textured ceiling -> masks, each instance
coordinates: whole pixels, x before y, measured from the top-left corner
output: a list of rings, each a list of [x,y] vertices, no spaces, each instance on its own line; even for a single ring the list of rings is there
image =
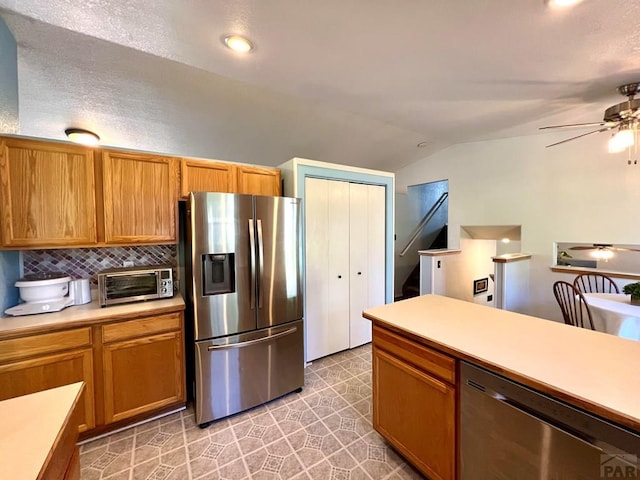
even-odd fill
[[[66,126],[81,126],[99,132],[105,145],[276,166],[294,156],[393,171],[452,143],[535,134],[539,125],[599,121],[605,108],[624,99],[614,90],[619,84],[640,80],[640,3],[636,0],[586,0],[570,10],[552,10],[541,0],[399,0],[391,2],[364,0],[305,2],[290,0],[223,1],[219,0],[0,0],[0,14],[18,42],[19,108],[20,134],[61,139]],[[254,52],[243,56],[225,50],[219,38],[227,33],[244,33],[258,46]],[[415,147],[426,140],[427,148]]]

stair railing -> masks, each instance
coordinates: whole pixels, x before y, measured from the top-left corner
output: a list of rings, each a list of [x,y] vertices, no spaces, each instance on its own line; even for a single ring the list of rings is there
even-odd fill
[[[406,245],[402,250],[399,255],[400,257],[404,256],[411,247],[427,224],[446,200],[448,196],[448,192],[444,192],[425,215],[420,222],[416,228],[413,232],[409,240]]]

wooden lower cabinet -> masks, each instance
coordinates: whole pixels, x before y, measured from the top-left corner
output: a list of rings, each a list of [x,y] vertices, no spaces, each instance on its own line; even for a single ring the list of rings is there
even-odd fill
[[[184,347],[183,312],[149,315],[132,320],[108,321],[93,326],[14,338],[0,341],[0,400],[11,398],[81,381],[86,384],[77,408],[79,430],[87,438],[95,428],[96,432],[107,431],[110,424],[121,422],[116,427],[123,426],[128,418],[141,419],[167,407],[183,405],[186,401]]]
[[[455,361],[451,358],[386,330],[374,326],[373,338],[373,427],[417,468],[432,480],[454,480],[456,476],[456,387],[433,372],[445,369],[444,377],[455,378]],[[451,370],[447,372],[446,367],[449,361]]]
[[[0,401],[80,381],[85,381],[85,387],[78,407],[79,431],[91,430],[95,425],[94,393],[93,382],[93,358],[89,328],[83,328],[49,334],[36,335],[0,342]],[[72,348],[75,346],[83,346],[83,348]],[[38,353],[37,357],[32,355]]]
[[[103,354],[105,418],[107,424],[180,402],[185,400],[183,348],[183,337],[180,331],[170,332],[120,341],[104,345]]]

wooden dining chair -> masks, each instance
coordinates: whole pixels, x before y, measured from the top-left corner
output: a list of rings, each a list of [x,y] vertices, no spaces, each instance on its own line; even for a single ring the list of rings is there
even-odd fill
[[[553,286],[554,295],[561,309],[565,324],[594,330],[594,327],[590,310],[588,305],[581,291],[572,284],[564,281],[556,281]]]
[[[574,280],[573,285],[583,293],[620,293],[618,286],[611,278],[606,275],[602,274],[588,273],[590,274],[579,274]]]

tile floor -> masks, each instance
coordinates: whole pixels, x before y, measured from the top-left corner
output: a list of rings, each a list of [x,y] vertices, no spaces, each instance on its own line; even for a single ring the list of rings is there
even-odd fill
[[[315,361],[305,369],[305,387],[301,393],[293,393],[252,410],[215,422],[203,430],[194,423],[194,416],[191,408],[139,426],[81,445],[81,480],[109,479],[114,480],[252,479],[339,480],[395,480],[423,478],[397,455],[371,427],[371,346],[364,346]]]

